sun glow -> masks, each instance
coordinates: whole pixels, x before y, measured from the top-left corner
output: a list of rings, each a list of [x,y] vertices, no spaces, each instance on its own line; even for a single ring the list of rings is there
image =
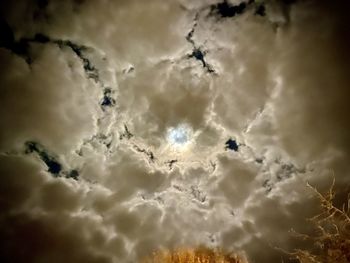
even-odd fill
[[[167,141],[171,146],[171,147],[176,149],[179,150],[183,150],[187,148],[191,143],[193,139],[193,133],[192,128],[185,124],[182,124],[175,127],[172,127],[167,130]]]

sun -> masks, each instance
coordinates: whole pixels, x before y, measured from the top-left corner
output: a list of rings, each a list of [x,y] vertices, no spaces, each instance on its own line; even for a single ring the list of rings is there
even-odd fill
[[[168,143],[173,149],[178,150],[183,150],[187,149],[190,144],[192,143],[193,139],[193,133],[192,129],[189,125],[185,124],[180,124],[179,126],[173,127],[168,128],[166,138]]]

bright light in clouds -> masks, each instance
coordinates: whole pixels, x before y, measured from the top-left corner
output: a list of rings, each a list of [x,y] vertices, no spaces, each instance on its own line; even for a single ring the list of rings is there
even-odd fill
[[[191,141],[193,136],[192,135],[192,130],[188,125],[182,124],[175,127],[172,127],[168,129],[167,134],[167,139],[168,143],[177,148],[181,148],[181,149],[187,146]]]
[[[314,228],[304,223],[306,218],[312,217],[320,210],[305,184],[306,180],[323,192],[335,177],[337,197],[345,196],[350,180],[350,124],[348,120],[350,89],[350,34],[343,26],[350,23],[350,1],[184,0],[162,1],[158,0],[108,1],[52,1],[0,0],[0,66],[0,186],[1,234],[0,245],[2,262],[106,262],[128,263],[165,253],[165,258],[182,255],[183,261],[197,262],[197,245],[224,252],[244,253],[251,263],[292,262],[284,251],[307,248],[307,244],[297,242],[289,230],[311,235]],[[68,243],[71,247],[70,253],[64,253]],[[45,245],[43,249],[37,250],[37,243]]]

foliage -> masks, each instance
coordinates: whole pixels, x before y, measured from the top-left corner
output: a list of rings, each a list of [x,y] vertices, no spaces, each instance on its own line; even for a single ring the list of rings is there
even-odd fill
[[[179,249],[172,251],[167,250],[163,251],[155,252],[151,258],[146,259],[143,263],[247,263],[246,261],[240,258],[236,255],[228,255],[218,250],[213,250],[206,248],[200,248],[194,249],[182,248],[184,249]]]
[[[345,202],[341,209],[335,206],[334,201],[335,196],[334,185],[335,181],[333,179],[333,184],[325,194],[321,194],[317,189],[309,184],[308,185],[315,193],[320,201],[321,209],[321,213],[310,219],[318,231],[315,236],[299,235],[305,239],[311,239],[315,245],[313,251],[303,250],[299,249],[290,254],[302,263],[349,263],[350,261],[350,195],[348,195],[346,204]]]

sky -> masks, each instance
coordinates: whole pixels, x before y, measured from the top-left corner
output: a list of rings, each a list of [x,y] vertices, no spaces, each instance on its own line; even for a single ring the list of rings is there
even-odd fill
[[[156,250],[204,246],[238,253],[252,263],[293,262],[284,251],[310,247],[308,243],[294,237],[290,232],[313,233],[314,227],[306,220],[319,212],[319,205],[313,192],[306,186],[307,181],[321,191],[327,191],[334,177],[338,205],[349,190],[350,135],[349,130],[350,39],[348,1],[284,0],[247,1],[241,0],[90,0],[24,0],[12,1],[0,0],[0,190],[0,262],[136,263]]]

